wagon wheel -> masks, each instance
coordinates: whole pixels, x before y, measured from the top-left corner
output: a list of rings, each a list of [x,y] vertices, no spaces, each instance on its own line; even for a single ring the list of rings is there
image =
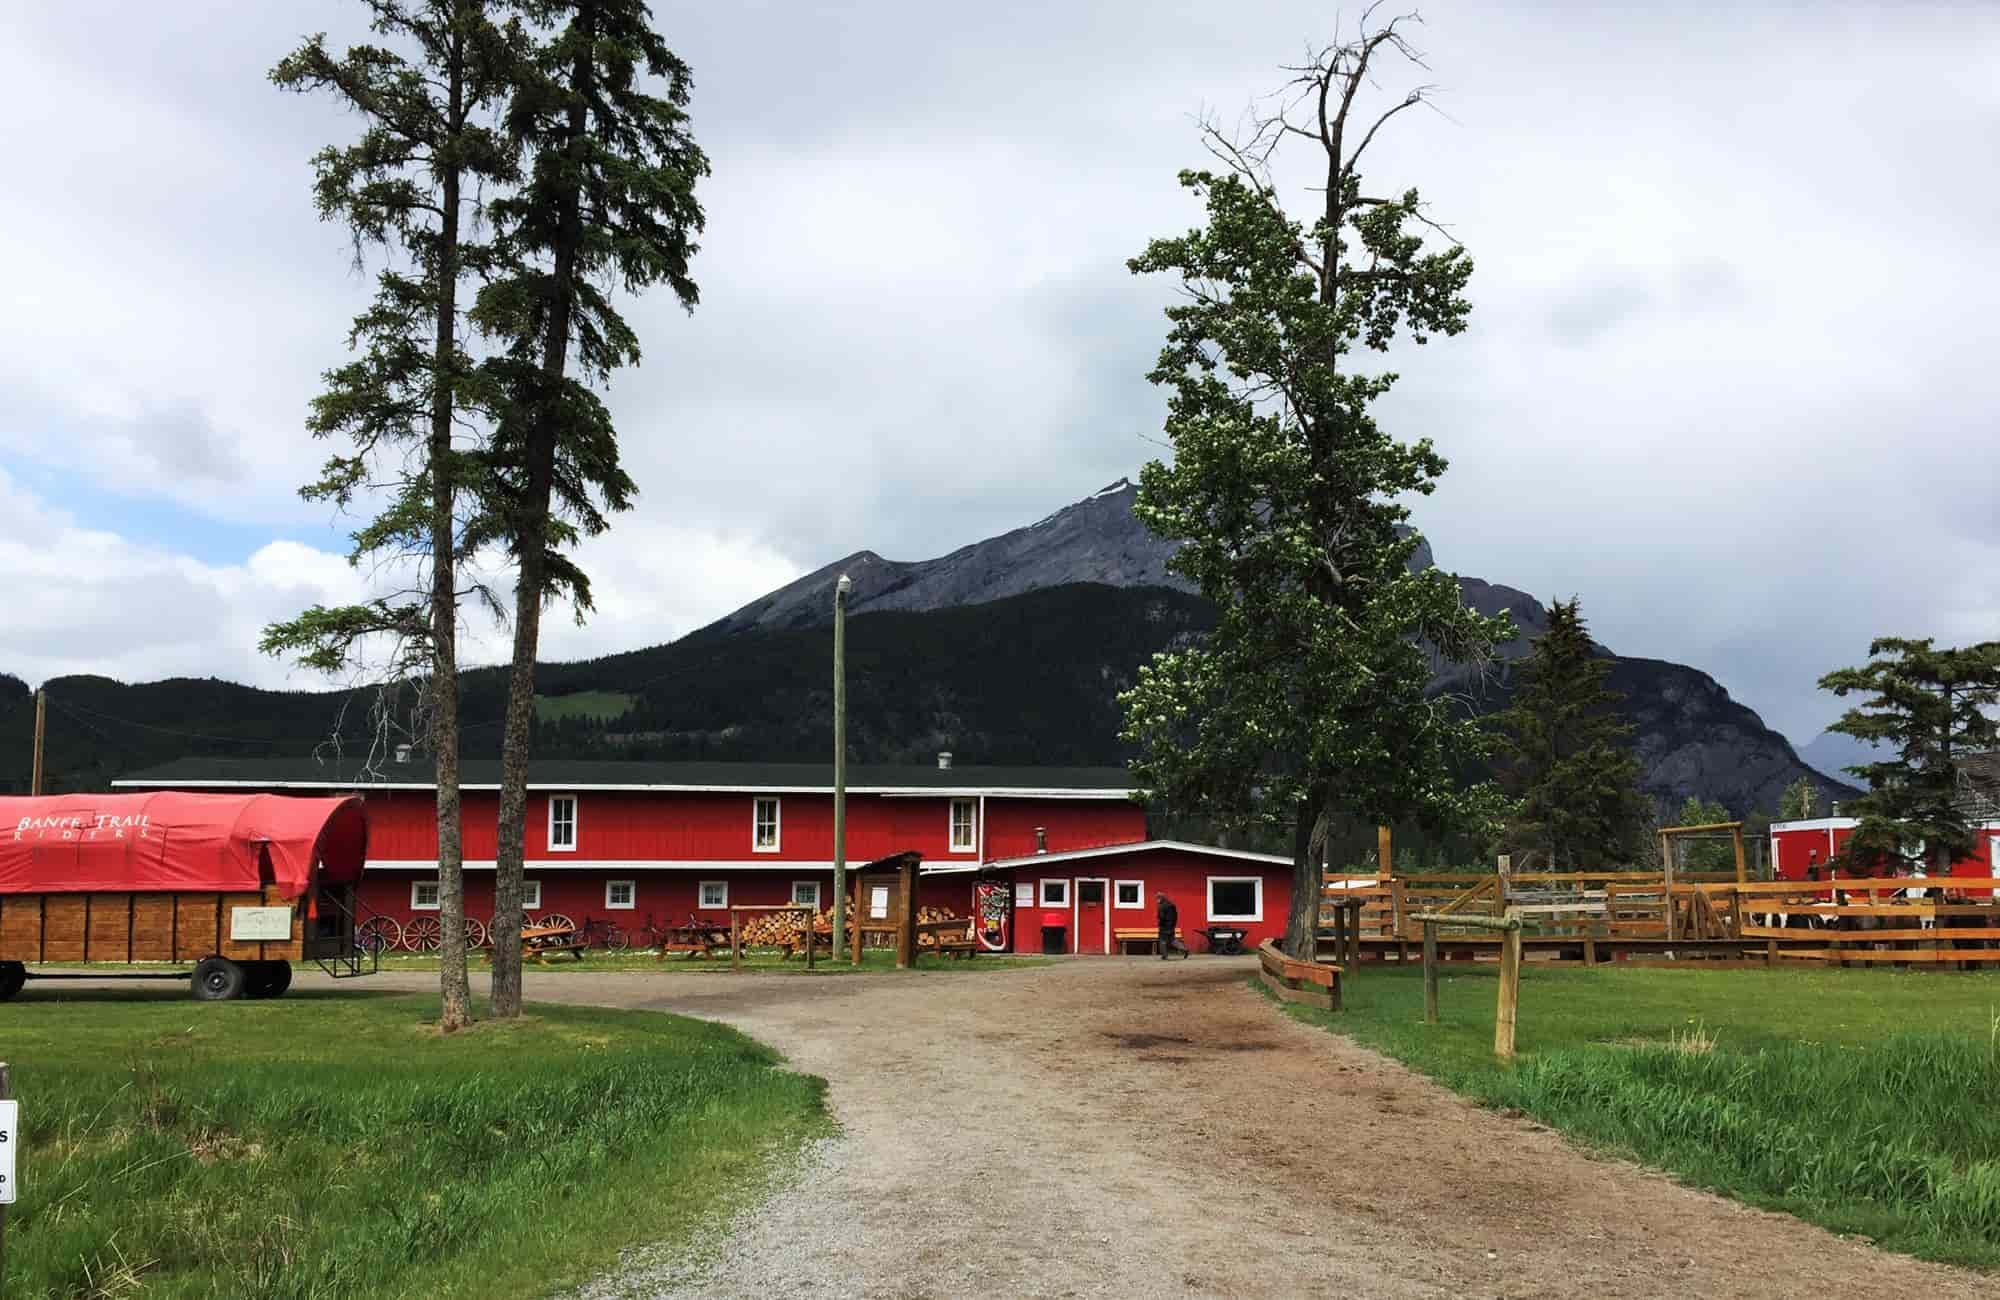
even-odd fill
[[[543,915],[535,920],[534,924],[541,927],[549,927],[574,932],[576,928],[575,923],[564,914],[551,912]]]
[[[402,944],[410,952],[435,952],[441,948],[442,938],[442,925],[436,917],[415,917],[402,927]]]
[[[364,952],[378,953],[398,947],[402,942],[402,929],[392,918],[384,916],[372,916],[355,928],[355,940],[357,948]]]
[[[477,918],[466,917],[464,921],[465,945],[468,950],[485,947],[488,935],[486,926]]]

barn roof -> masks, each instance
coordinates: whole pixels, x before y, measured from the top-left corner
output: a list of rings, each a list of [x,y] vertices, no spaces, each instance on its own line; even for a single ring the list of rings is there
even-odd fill
[[[1121,856],[1153,850],[1173,850],[1206,857],[1290,866],[1293,860],[1284,856],[1169,839],[1151,839],[1054,852],[1031,854],[1013,858],[996,860],[986,865],[997,868],[1019,867]]]
[[[1956,760],[1959,780],[1960,793],[1956,801],[1966,815],[1976,818],[2000,819],[2000,750],[1958,756]]]
[[[528,787],[534,790],[569,792],[582,790],[832,792],[833,776],[831,763],[599,761],[543,758],[529,762]],[[433,789],[436,775],[430,759],[369,764],[356,756],[341,759],[188,757],[131,773],[112,783],[121,789]],[[1027,794],[1074,798],[1125,798],[1136,788],[1129,772],[1122,767],[955,766],[850,764],[846,788],[854,794]],[[468,790],[497,790],[500,778],[499,761],[474,759],[461,762],[461,787]]]

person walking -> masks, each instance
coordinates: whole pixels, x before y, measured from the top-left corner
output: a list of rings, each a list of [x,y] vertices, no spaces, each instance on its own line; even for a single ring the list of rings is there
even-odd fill
[[[1160,960],[1168,960],[1176,941],[1178,912],[1175,905],[1165,892],[1159,892],[1157,896],[1158,948]]]

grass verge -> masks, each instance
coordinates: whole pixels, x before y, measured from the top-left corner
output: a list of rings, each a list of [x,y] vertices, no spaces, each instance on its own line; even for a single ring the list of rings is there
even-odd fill
[[[655,972],[666,974],[728,973],[732,968],[727,954],[703,960],[672,953],[661,961],[653,951],[591,950],[581,962],[566,955],[551,957],[546,965],[529,961],[530,973]],[[861,967],[820,957],[810,973],[802,956],[786,959],[776,950],[747,952],[743,964],[744,972],[806,975],[895,973],[893,953],[886,949],[865,951]],[[919,954],[914,970],[971,973],[1045,966],[1053,959],[1035,956],[983,955],[968,960]],[[437,956],[395,953],[382,956],[381,971],[431,972],[439,969]],[[478,955],[469,966],[474,973],[490,970],[490,963]]]
[[[1423,1024],[1421,970],[1366,970],[1342,988],[1347,1010],[1339,1015],[1288,1006],[1287,1012],[1386,1052],[1484,1105],[1517,1109],[1595,1148],[1636,1158],[1698,1185],[1924,1258],[1988,1270],[2000,1269],[2000,978],[1878,971],[1536,971],[1531,964],[1522,974],[1516,1063],[1504,1066],[1491,1056],[1496,977],[1492,969],[1456,970],[1441,982],[1441,1025]]]
[[[447,1038],[435,1031],[436,997],[299,989],[283,1000],[193,1005],[184,995],[89,992],[7,1004],[0,1019],[26,1134],[20,1172],[24,1193],[8,1224],[4,1295],[306,1298],[367,1294],[381,1297],[538,1296],[611,1265],[623,1246],[678,1238],[760,1193],[777,1154],[826,1129],[822,1081],[785,1070],[775,1052],[724,1026],[656,1013],[536,1006],[520,1022],[488,1022]]]

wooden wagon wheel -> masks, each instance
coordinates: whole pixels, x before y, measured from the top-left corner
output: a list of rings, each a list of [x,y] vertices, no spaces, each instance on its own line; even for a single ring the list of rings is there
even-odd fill
[[[402,927],[402,941],[405,948],[412,952],[436,952],[442,947],[442,924],[436,917],[415,917]]]
[[[464,921],[465,937],[465,944],[468,950],[484,947],[488,937],[487,927],[478,918],[466,917]]]
[[[392,918],[384,916],[372,916],[362,922],[355,930],[356,947],[362,951],[378,953],[398,947],[402,942],[402,929]]]
[[[539,927],[560,929],[572,932],[576,929],[575,923],[564,914],[551,912],[543,915],[535,920],[533,924]]]

